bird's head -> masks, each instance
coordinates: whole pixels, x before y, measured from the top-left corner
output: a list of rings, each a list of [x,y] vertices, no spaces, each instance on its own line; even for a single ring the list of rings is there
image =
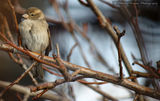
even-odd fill
[[[35,7],[31,7],[27,9],[25,13],[26,14],[21,15],[26,19],[37,20],[41,20],[45,18],[45,17],[42,11],[39,9]]]

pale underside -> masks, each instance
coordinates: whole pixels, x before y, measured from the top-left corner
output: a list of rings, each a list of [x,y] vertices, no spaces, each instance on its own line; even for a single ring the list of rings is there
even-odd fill
[[[45,51],[45,50],[48,46],[49,42],[49,38],[47,30],[48,29],[48,25],[46,21],[44,20],[38,21],[40,20],[30,20],[28,19],[23,21],[19,24],[19,28],[22,39],[22,45],[30,50],[34,52],[40,53]]]

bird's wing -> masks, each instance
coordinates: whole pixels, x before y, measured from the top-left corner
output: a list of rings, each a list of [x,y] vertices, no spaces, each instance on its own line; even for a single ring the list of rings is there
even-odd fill
[[[51,42],[51,37],[49,28],[47,29],[49,40],[49,44],[45,52],[45,54],[47,57],[49,53],[52,49]]]

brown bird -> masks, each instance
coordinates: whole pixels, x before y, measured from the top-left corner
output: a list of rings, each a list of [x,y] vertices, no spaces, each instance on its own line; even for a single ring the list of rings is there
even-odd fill
[[[50,50],[51,50],[51,44],[50,35],[48,27],[48,23],[46,21],[45,16],[41,10],[35,7],[31,7],[27,9],[24,15],[22,15],[24,19],[19,25],[20,34],[22,41],[22,46],[26,48],[31,51],[36,52],[43,55],[48,55]],[[40,63],[33,68],[32,72],[34,76],[42,79],[44,74],[41,66],[42,66]]]

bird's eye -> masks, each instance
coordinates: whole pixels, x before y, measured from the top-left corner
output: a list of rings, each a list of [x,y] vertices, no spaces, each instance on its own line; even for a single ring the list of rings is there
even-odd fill
[[[34,15],[32,12],[31,16],[35,16]]]

